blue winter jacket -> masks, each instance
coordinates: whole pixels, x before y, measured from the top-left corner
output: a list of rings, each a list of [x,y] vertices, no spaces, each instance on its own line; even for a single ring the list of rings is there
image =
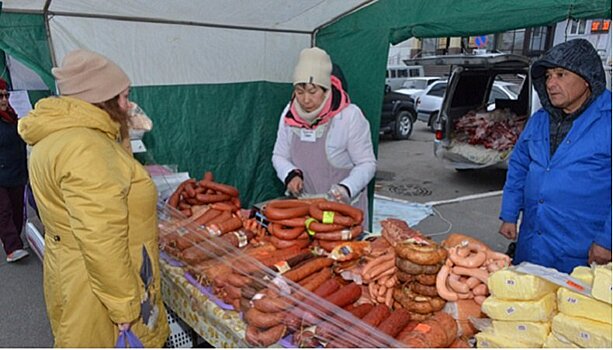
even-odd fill
[[[514,264],[527,261],[569,273],[577,265],[587,265],[588,253],[592,242],[611,250],[611,121],[611,92],[605,89],[575,120],[572,127],[552,157],[549,152],[550,122],[549,112],[542,108],[531,117],[514,148],[510,161],[504,191],[500,219],[514,224],[523,210]]]

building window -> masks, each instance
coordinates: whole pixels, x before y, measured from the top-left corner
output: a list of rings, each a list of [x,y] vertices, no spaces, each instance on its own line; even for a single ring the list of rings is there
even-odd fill
[[[568,28],[568,34],[571,35],[581,35],[586,33],[586,20],[582,19],[580,20],[569,20],[570,22]]]
[[[496,43],[496,49],[501,52],[514,54],[521,55],[523,54],[523,50],[525,34],[525,29],[517,29],[519,30],[509,31],[505,32],[498,35],[498,39]]]
[[[593,20],[591,24],[591,33],[606,33],[608,32],[610,28],[611,20]]]

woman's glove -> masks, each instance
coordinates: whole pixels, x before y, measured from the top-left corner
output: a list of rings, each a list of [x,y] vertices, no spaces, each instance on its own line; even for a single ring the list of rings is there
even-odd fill
[[[346,204],[350,204],[351,200],[351,196],[347,187],[341,184],[336,184],[331,186],[331,189],[327,192],[326,197],[328,200],[333,201],[344,203]]]

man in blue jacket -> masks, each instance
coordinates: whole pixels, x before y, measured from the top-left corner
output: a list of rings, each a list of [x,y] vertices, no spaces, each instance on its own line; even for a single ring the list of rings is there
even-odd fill
[[[611,92],[606,89],[606,79],[601,60],[593,46],[585,39],[576,39],[555,46],[532,65],[531,72],[534,87],[538,94],[543,107],[530,118],[513,151],[504,188],[500,218],[503,222],[499,230],[502,235],[511,240],[517,239],[514,264],[526,261],[552,268],[568,273],[576,266],[595,262],[600,264],[611,261]],[[522,221],[518,235],[517,222],[521,211]]]

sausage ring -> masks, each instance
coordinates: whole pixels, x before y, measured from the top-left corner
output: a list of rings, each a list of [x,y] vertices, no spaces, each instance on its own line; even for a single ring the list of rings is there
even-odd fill
[[[414,275],[425,274],[436,274],[439,270],[442,265],[442,263],[435,265],[420,265],[412,262],[408,260],[396,257],[396,265],[398,269],[406,273]]]
[[[433,274],[420,274],[415,276],[415,280],[421,284],[423,285],[430,286],[434,286],[436,283],[436,278],[437,274],[435,273]]]
[[[415,281],[407,283],[406,288],[407,288],[414,293],[419,295],[431,297],[438,297],[438,293],[436,287],[437,286],[430,286],[424,285]]]
[[[441,310],[444,306],[446,302],[445,300],[439,297],[430,297],[413,294],[410,290],[403,288],[402,290],[398,289],[394,289],[393,295],[394,299],[400,303],[404,307],[410,311],[420,314],[427,314]]]
[[[447,250],[437,244],[433,241],[428,239],[429,240],[412,241],[395,245],[395,250],[398,257],[408,260],[419,265],[436,265],[444,261],[447,257]]]
[[[269,230],[272,235],[280,239],[285,240],[294,240],[298,238],[301,234],[305,232],[304,226],[300,227],[294,227],[287,229],[282,227],[282,225],[273,222],[269,226]]]
[[[346,204],[327,201],[321,201],[311,204],[309,211],[310,216],[321,222],[328,224],[337,224],[345,226],[352,226],[361,224],[363,220],[363,211]]]
[[[363,231],[363,229],[361,225],[355,226],[350,229],[345,229],[337,231],[331,232],[315,232],[315,238],[320,240],[331,241],[345,241],[352,240],[358,237]]]
[[[294,218],[299,217],[303,217],[309,214],[309,204],[303,201],[294,199],[289,199],[287,200],[279,200],[271,201],[267,203],[264,209],[264,214],[268,220],[282,220]],[[304,225],[304,220],[301,224]]]

